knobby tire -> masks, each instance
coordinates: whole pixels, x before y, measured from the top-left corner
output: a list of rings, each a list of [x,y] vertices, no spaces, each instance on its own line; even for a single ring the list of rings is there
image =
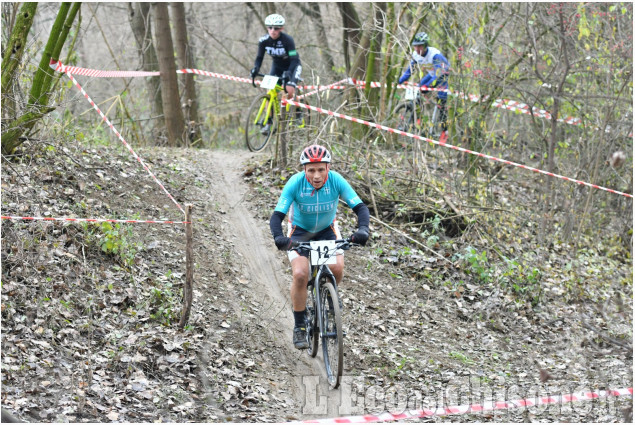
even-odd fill
[[[324,277],[320,285],[320,296],[321,312],[325,329],[320,330],[322,341],[323,355],[327,378],[330,386],[334,389],[339,387],[343,370],[343,337],[341,317],[341,312],[338,297],[333,282],[330,277]],[[332,302],[328,302],[330,297]]]
[[[392,127],[406,132],[416,134],[415,119],[415,113],[413,106],[413,102],[408,101],[398,104],[393,113]]]
[[[266,111],[269,106],[270,98],[269,94],[262,94],[253,101],[248,110],[245,128],[245,138],[248,149],[253,152],[257,152],[263,150],[273,137],[278,127],[278,118],[273,107],[270,116],[271,129],[268,134],[264,135],[260,131],[266,123],[263,122],[266,115]],[[258,117],[263,102],[267,102],[267,104]]]

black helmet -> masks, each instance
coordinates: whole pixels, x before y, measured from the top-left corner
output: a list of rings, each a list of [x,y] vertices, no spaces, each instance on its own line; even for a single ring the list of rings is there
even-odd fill
[[[428,47],[429,38],[428,34],[424,32],[418,32],[414,37],[412,43],[413,46],[423,45],[424,47]]]

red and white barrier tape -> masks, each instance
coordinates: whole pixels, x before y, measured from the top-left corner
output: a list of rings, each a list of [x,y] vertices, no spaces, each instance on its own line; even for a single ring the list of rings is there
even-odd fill
[[[530,110],[527,104],[517,101],[506,99],[496,99],[490,106],[513,111],[518,111],[523,114],[529,115],[548,120],[552,119],[552,114],[548,111],[534,107]],[[488,100],[489,96],[482,97],[472,94],[466,94],[462,92],[456,92],[446,89],[421,86],[420,89],[426,91],[445,92],[449,95],[462,98],[476,103]],[[565,118],[558,118],[557,121],[563,123],[571,125],[581,125],[583,121],[579,118],[570,116]],[[366,82],[350,78],[348,83],[362,87],[366,87]],[[411,84],[398,84],[395,88],[413,88],[418,86]],[[370,82],[370,86],[375,88],[385,86],[378,82]],[[594,126],[594,130],[600,131],[600,128]],[[627,137],[633,137],[632,131]]]
[[[424,86],[420,86],[410,83],[405,83],[401,84],[396,84],[395,88],[405,89],[406,88],[420,88],[421,90],[439,92],[444,92],[453,93],[449,89],[445,88],[439,88]],[[366,81],[358,80],[351,78],[348,79],[349,84],[355,85],[364,88],[366,87]],[[377,82],[370,82],[370,87],[375,88],[385,87],[388,85]]]
[[[51,59],[50,63],[50,67],[62,73],[68,73],[76,75],[88,76],[98,78],[127,77],[135,77],[156,76],[160,75],[160,72],[138,71],[108,71],[91,69],[65,65],[58,61]]]
[[[496,157],[438,141],[414,134],[371,122],[317,107],[308,105],[291,100],[284,100],[283,103],[287,102],[300,107],[355,122],[382,130],[435,144],[488,159],[542,174],[593,188],[602,190],[626,197],[633,198],[633,195],[568,177],[542,170],[522,164],[502,159]]]
[[[402,413],[394,414],[387,412],[376,415],[351,416],[338,418],[305,420],[297,423],[369,423],[391,421],[439,416],[477,414],[484,412],[500,410],[509,410],[519,408],[528,408],[534,406],[570,403],[578,401],[588,401],[603,398],[614,397],[633,394],[633,388],[626,388],[617,390],[581,392],[563,395],[539,397],[507,401],[503,401],[487,402],[483,404],[463,405],[435,408],[431,409],[409,410]]]
[[[64,71],[64,66],[59,61],[54,65],[53,60],[50,66],[57,71],[64,72],[71,80],[106,123],[133,156],[142,166],[173,202],[184,215],[185,213],[184,209],[181,206],[151,171],[145,163],[130,146],[123,137],[116,129],[114,126],[103,113],[69,71]]]
[[[121,223],[167,224],[190,224],[190,222],[183,221],[151,220],[138,220],[116,219],[97,219],[75,218],[65,217],[61,218],[45,217],[31,217],[9,216],[1,216],[1,219],[6,220],[30,220],[55,221],[78,222],[98,222]]]
[[[315,88],[315,90],[296,97],[296,99],[301,99],[308,96],[312,95],[321,91],[333,89],[336,87],[346,87],[341,85],[341,83],[345,82],[349,79],[346,79],[346,78],[326,86],[306,86],[302,87],[306,90],[307,89],[311,89]]]
[[[56,61],[52,59],[50,65],[61,72],[98,78],[113,77],[130,77],[159,76],[160,72],[134,71],[107,71],[63,65],[60,61]],[[549,120],[552,116],[549,111],[533,107],[529,111],[529,106],[521,102],[505,99],[497,99],[492,103],[492,107],[496,107],[526,114]],[[301,96],[304,97],[314,94],[318,91],[330,89],[344,89],[350,86],[339,84],[343,82],[362,88],[366,87],[366,82],[351,78],[347,78],[328,86],[304,85],[303,90],[316,90]],[[196,69],[182,69],[175,72],[180,73],[189,73],[234,81],[252,83],[251,79],[238,77]],[[487,100],[488,96],[482,97],[477,95],[460,92],[454,92],[446,88],[438,88],[422,86],[421,90],[440,92],[446,92],[451,95],[475,102],[481,102]],[[582,119],[575,117],[557,118],[558,122],[573,125],[581,125]],[[397,84],[396,88],[411,88],[418,86],[411,84]],[[370,82],[370,86],[374,88],[386,86],[379,82]],[[255,81],[255,84],[260,84],[260,81]],[[633,137],[632,131],[628,137]],[[596,126],[594,130],[600,130]]]
[[[135,77],[159,76],[161,72],[155,71],[109,71],[78,67],[65,65],[58,61],[51,59],[50,66],[57,71],[74,75],[88,76],[95,78],[109,78],[120,77],[118,78]],[[196,69],[180,69],[175,71],[180,74],[192,74],[205,76],[239,82],[252,83],[251,79],[239,77],[207,71]],[[307,85],[302,87],[305,89],[325,89],[324,86]],[[254,84],[260,84],[260,80],[256,80]],[[345,78],[342,82],[347,80]]]

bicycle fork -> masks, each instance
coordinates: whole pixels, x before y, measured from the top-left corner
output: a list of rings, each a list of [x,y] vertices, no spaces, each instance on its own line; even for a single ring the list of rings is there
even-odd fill
[[[316,301],[316,313],[318,317],[319,334],[320,338],[337,336],[334,334],[327,334],[327,325],[324,321],[324,316],[322,313],[328,309],[334,307],[327,305],[323,306],[322,303],[320,280],[323,275],[324,268],[320,268],[316,274],[314,286]],[[332,303],[339,302],[339,295],[334,276],[327,266],[324,273],[327,277],[330,276],[335,290],[337,299],[331,300]],[[328,299],[330,299],[329,295]]]
[[[254,125],[257,125],[263,113],[266,109],[265,117],[261,122],[262,125],[266,125],[271,117],[272,116],[272,109],[274,110],[273,112],[276,113],[275,98],[270,95],[268,99],[264,99],[255,118]]]

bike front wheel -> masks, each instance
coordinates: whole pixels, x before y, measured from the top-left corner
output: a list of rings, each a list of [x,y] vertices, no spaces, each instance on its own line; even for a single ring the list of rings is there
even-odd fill
[[[320,303],[323,327],[325,328],[320,330],[321,335],[324,361],[327,377],[330,386],[335,389],[339,387],[343,370],[343,335],[341,319],[341,313],[338,296],[333,281],[325,278],[320,285]]]
[[[278,126],[278,118],[275,112],[275,105],[273,105],[269,94],[264,94],[257,97],[252,103],[248,110],[245,128],[245,138],[248,149],[253,152],[258,152],[265,148],[277,130]]]
[[[394,110],[392,115],[392,119],[389,126],[398,130],[410,133],[416,133],[415,113],[414,106],[413,102],[404,102],[397,105]]]

